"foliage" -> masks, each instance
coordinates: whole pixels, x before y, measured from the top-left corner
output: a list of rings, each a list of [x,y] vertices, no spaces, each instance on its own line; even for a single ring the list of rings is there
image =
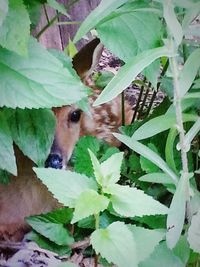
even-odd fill
[[[127,146],[124,153],[117,148],[112,148],[93,137],[82,137],[76,147],[72,162],[75,171],[56,170],[42,168],[53,141],[56,120],[48,108],[78,103],[87,96],[87,89],[81,82],[72,68],[70,60],[63,52],[47,51],[30,35],[30,30],[37,24],[41,5],[49,5],[68,17],[68,10],[56,1],[2,0],[0,4],[0,121],[0,181],[6,183],[10,174],[17,175],[17,167],[14,153],[13,142],[41,168],[33,168],[36,174],[65,208],[45,215],[34,216],[26,219],[35,231],[28,235],[30,239],[36,240],[39,244],[62,254],[70,251],[73,242],[89,236],[92,248],[109,263],[113,263],[119,266],[154,266],[197,266],[199,262],[200,245],[198,237],[200,233],[199,224],[200,219],[199,170],[200,145],[199,141],[200,121],[199,117],[200,101],[200,56],[198,23],[194,21],[200,11],[199,0],[141,0],[102,0],[99,6],[93,10],[81,25],[74,39],[74,43],[95,27],[103,44],[125,62],[116,75],[104,74],[103,79],[96,82],[104,89],[95,102],[95,106],[109,101],[118,95],[137,78],[141,72],[146,78],[141,87],[146,85],[146,80],[156,90],[163,89],[169,97],[168,103],[157,109],[142,121],[137,121],[130,126],[125,126],[114,136]],[[73,224],[74,230],[73,234],[66,228],[66,224]],[[76,51],[71,42],[71,50]],[[65,92],[70,89],[70,94]]]

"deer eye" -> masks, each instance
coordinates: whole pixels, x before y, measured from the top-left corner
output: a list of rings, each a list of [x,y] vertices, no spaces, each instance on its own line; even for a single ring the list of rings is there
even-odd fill
[[[75,123],[79,121],[81,116],[81,111],[82,110],[78,109],[74,111],[70,114],[70,121]]]

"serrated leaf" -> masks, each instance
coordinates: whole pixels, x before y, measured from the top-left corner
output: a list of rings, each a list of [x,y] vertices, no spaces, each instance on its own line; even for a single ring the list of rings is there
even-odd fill
[[[53,142],[55,129],[55,125],[56,121],[52,111],[43,109],[35,110],[26,110],[17,109],[10,111],[9,123],[13,139],[23,153],[31,159],[39,166],[44,166],[44,163],[47,157],[50,152],[50,148]]]
[[[138,74],[149,65],[154,61],[160,57],[165,56],[169,57],[172,56],[172,53],[168,48],[164,47],[158,47],[160,48],[156,48],[145,51],[137,55],[136,57],[132,58],[122,67],[120,69],[113,79],[108,84],[100,95],[96,100],[93,105],[96,106],[107,102],[111,100],[117,96],[119,94],[127,87],[128,87]]]
[[[176,14],[174,10],[174,6],[172,2],[173,1],[164,0],[163,5],[163,15],[172,36],[173,36],[177,46],[179,46],[182,41],[183,35],[182,27],[181,26],[176,16]]]
[[[186,192],[189,191],[189,184],[188,177],[186,177],[182,176],[179,181],[169,209],[167,220],[167,227],[168,231],[166,235],[166,238],[167,244],[170,249],[174,248],[179,239],[180,238],[184,223],[185,218],[186,206],[186,198],[187,200]]]
[[[144,260],[150,256],[150,255],[154,250],[154,249],[158,244],[164,237],[165,233],[164,231],[155,230],[151,230],[140,227],[136,227],[135,225],[128,225],[129,230],[132,232],[136,244],[136,248],[138,257],[138,262],[144,261]],[[144,241],[145,239],[145,243]],[[142,250],[142,254],[141,252]]]
[[[103,188],[115,183],[119,180],[120,176],[120,171],[123,158],[123,154],[122,152],[116,153],[112,155],[106,160],[100,164],[98,160],[94,154],[89,150],[90,155],[92,162],[95,176],[97,181]]]
[[[200,253],[200,208],[198,212],[196,213],[198,214],[193,215],[192,219],[191,224],[188,231],[188,241],[190,245],[191,249],[193,249],[195,252]]]
[[[23,58],[13,53],[2,48],[0,48],[0,84],[1,82],[0,92],[1,96],[0,101],[0,107],[6,106],[13,108],[19,107],[22,108],[43,108],[47,107],[47,108],[71,104],[77,102],[86,96],[86,88],[82,83],[73,69],[68,69],[63,66],[63,63],[56,58],[39,45],[35,40],[31,38],[28,48],[29,55],[27,58]]]
[[[27,51],[28,41],[30,37],[30,21],[28,13],[24,5],[22,0],[9,0],[9,7],[7,15],[2,24],[0,27],[0,45],[23,56],[27,55],[28,49]]]
[[[190,88],[200,67],[200,48],[198,49],[197,49],[191,53],[189,57],[185,63],[182,70],[181,69],[179,81],[181,90],[180,93],[182,98],[185,95]]]
[[[96,252],[96,254],[100,253],[101,256],[111,263],[111,262],[115,264],[119,267],[137,267],[138,265],[136,246],[133,236],[131,232],[125,224],[121,222],[114,222],[105,229],[100,229],[93,232],[91,236],[91,243]]]
[[[62,14],[68,17],[69,17],[69,15],[66,11],[66,9],[64,5],[60,3],[59,3],[55,0],[47,0],[48,5],[50,6]]]
[[[175,173],[171,170],[163,159],[157,154],[146,146],[142,144],[130,137],[115,133],[114,136],[118,139],[136,152],[140,154],[150,160],[166,173],[168,175],[172,178],[175,184],[178,182],[178,178]]]
[[[93,215],[97,214],[106,209],[109,203],[109,199],[106,197],[102,195],[99,195],[96,191],[92,190],[88,190],[83,192],[82,192],[76,201],[76,202],[73,219],[72,218],[72,223],[74,223],[91,215]]]
[[[16,176],[17,174],[17,169],[15,157],[13,147],[13,142],[10,129],[6,119],[3,113],[4,112],[0,112],[0,169],[5,170],[11,173]]]
[[[150,196],[147,195],[141,190],[127,186],[123,186],[116,184],[115,185],[109,186],[107,189],[107,193],[112,195],[111,196],[110,200],[111,202],[114,210],[120,215],[127,217],[131,217],[138,216],[140,217],[146,215],[167,214],[168,212],[168,208],[159,202],[155,200]]]
[[[48,168],[33,168],[34,172],[36,173],[38,177],[47,187],[53,194],[58,201],[66,206],[73,207],[75,207],[75,204],[77,199],[80,195],[83,192],[89,189],[97,190],[97,188],[96,184],[93,180],[88,178],[87,176],[79,174],[74,172],[62,170]]]
[[[41,215],[33,216],[26,218],[26,220],[31,227],[40,234],[44,236],[53,242],[54,242],[58,245],[69,245],[73,243],[74,241],[73,236],[72,238],[69,232],[69,231],[66,227],[63,222],[63,218],[61,218],[61,223],[58,219],[58,216],[62,216],[59,214],[56,215],[56,212],[47,214]],[[69,221],[67,217],[66,219],[65,224]],[[71,210],[70,218],[71,220],[72,215],[72,211]],[[54,213],[55,215],[55,219],[54,217]]]
[[[139,264],[139,267],[164,267],[168,266],[173,267],[185,267],[185,265],[178,257],[174,255],[172,251],[167,247],[165,242],[162,242],[156,247],[151,255],[144,261]]]
[[[89,31],[96,26],[99,21],[100,21],[108,15],[114,10],[118,7],[120,6],[128,0],[112,0],[106,1],[108,0],[102,0],[98,6],[93,10],[81,25],[78,30],[74,38],[73,42],[75,42],[75,43],[80,40],[80,38],[86,34]]]
[[[164,173],[150,173],[145,175],[144,175],[139,178],[139,181],[147,182],[152,183],[169,184],[174,184],[174,183],[170,176]]]
[[[0,5],[0,28],[2,24],[7,15],[8,11],[8,0],[1,0]]]

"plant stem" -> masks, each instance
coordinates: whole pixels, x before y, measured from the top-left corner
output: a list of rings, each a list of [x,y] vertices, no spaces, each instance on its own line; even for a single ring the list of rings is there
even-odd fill
[[[121,110],[122,122],[122,126],[126,125],[125,124],[125,95],[124,90],[121,94]]]
[[[53,25],[54,22],[58,19],[59,15],[58,13],[57,15],[56,15],[42,28],[36,36],[37,39],[39,39],[42,34],[52,25]]]

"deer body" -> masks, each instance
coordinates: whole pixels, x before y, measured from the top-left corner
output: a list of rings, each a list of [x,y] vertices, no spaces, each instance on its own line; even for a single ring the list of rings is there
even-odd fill
[[[118,97],[110,102],[94,108],[92,104],[99,94],[100,90],[94,88],[94,93],[89,99],[91,115],[86,114],[82,112],[74,105],[61,107],[62,108],[53,108],[57,123],[54,141],[52,146],[50,155],[47,161],[47,167],[64,168],[71,156],[74,147],[80,136],[85,135],[92,135],[105,140],[107,142],[112,145],[118,146],[120,143],[116,140],[112,134],[112,132],[116,132],[119,126],[121,126],[121,99]],[[37,178],[32,170],[33,162],[22,154],[22,152],[17,148],[15,148],[15,152],[18,168],[18,177],[11,177],[11,182],[7,185],[0,184],[0,239],[18,240],[22,239],[24,234],[28,229],[28,227],[24,220],[25,217],[36,214],[44,213],[61,206],[53,197],[51,193],[47,189]],[[83,80],[86,75],[85,67],[78,65],[79,57],[83,60],[80,51],[74,59],[74,67],[79,75]],[[126,104],[126,123],[131,123],[132,111],[130,106]],[[99,43],[100,42],[91,42],[93,47],[92,56]],[[89,65],[94,65],[94,59],[90,59],[90,64],[86,64],[87,70]],[[87,49],[85,46],[83,50]]]

